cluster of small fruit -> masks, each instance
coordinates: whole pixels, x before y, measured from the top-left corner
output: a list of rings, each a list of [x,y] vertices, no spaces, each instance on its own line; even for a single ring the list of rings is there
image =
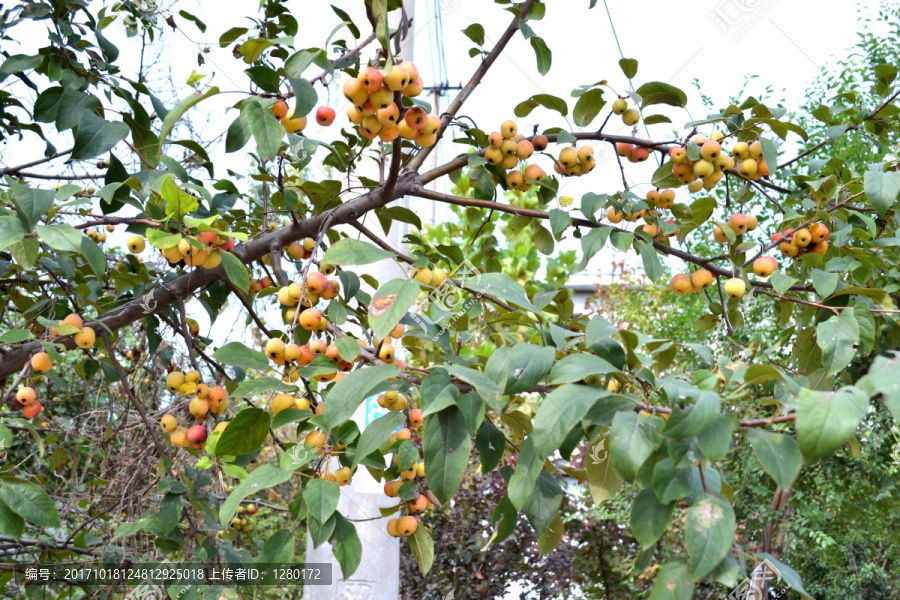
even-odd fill
[[[358,126],[360,135],[371,140],[378,138],[384,143],[392,142],[399,137],[415,142],[419,147],[431,147],[436,141],[441,122],[437,115],[429,115],[418,105],[404,110],[402,103],[395,102],[395,92],[407,97],[419,96],[425,86],[414,63],[405,61],[383,71],[373,66],[361,70],[357,78],[352,78],[343,85],[343,95],[352,103],[346,113],[351,123]]]
[[[184,372],[173,370],[166,377],[166,388],[172,393],[191,398],[188,407],[190,413],[199,423],[195,424],[189,428],[179,426],[175,415],[167,414],[162,417],[160,424],[164,432],[169,433],[169,438],[172,444],[177,447],[190,447],[198,450],[203,448],[207,437],[206,427],[201,423],[207,419],[210,412],[219,417],[229,406],[228,394],[225,388],[220,386],[211,387],[201,382],[201,374],[195,370]],[[224,431],[227,426],[227,422],[220,422],[216,427],[215,432]]]
[[[292,134],[301,132],[306,128],[308,121],[307,116],[295,116],[294,109],[290,109],[284,100],[279,99],[272,105],[271,109],[273,113],[280,121],[286,132]],[[333,121],[333,109],[327,109],[331,111]]]
[[[230,524],[234,529],[243,533],[249,533],[249,527],[252,521],[251,517],[256,514],[258,510],[255,504],[249,504],[246,506],[238,506],[236,510],[236,516],[231,520]]]
[[[398,506],[399,511],[405,508],[409,514],[389,520],[387,524],[387,532],[394,537],[407,537],[413,534],[418,527],[419,519],[416,515],[434,506],[427,496],[415,489],[412,495],[403,493],[404,497],[411,498],[404,503]],[[421,482],[425,476],[425,463],[420,460],[411,465],[409,469],[399,472],[399,479],[386,481],[384,485],[384,494],[392,499],[402,494],[401,488],[409,481],[415,488],[417,481]],[[425,421],[420,408],[409,411],[407,421],[408,425],[391,434],[389,441],[391,445],[401,441],[409,441],[412,437],[412,429],[419,429]],[[387,392],[379,398],[379,404],[393,410],[404,410],[408,403],[404,397],[399,395],[395,392]],[[394,454],[393,462],[396,469],[399,464],[399,454]],[[405,408],[389,408],[401,405]]]
[[[620,157],[626,158],[629,162],[638,163],[646,161],[650,155],[650,150],[646,147],[625,142],[619,142],[615,144],[617,153]]]
[[[710,190],[722,179],[724,171],[734,169],[736,159],[723,152],[720,141],[725,136],[719,132],[715,132],[710,139],[700,135],[689,142],[699,149],[699,157],[692,159],[695,151],[677,145],[668,150],[673,163],[672,172],[682,184],[687,184],[689,192],[698,192],[702,190]]]
[[[547,176],[539,165],[526,165],[524,170],[519,170],[520,161],[526,161],[537,151],[544,151],[548,144],[547,137],[540,135],[535,136],[532,140],[525,139],[523,135],[519,134],[515,122],[508,120],[501,124],[500,131],[494,131],[488,137],[488,145],[484,153],[484,158],[489,165],[498,165],[508,172],[506,176],[507,188],[511,190],[528,191],[531,187],[530,181],[542,181]]]
[[[336,279],[328,279],[323,270],[309,274],[305,280],[305,287],[299,283],[292,283],[279,289],[277,296],[280,303],[287,307],[294,307],[298,305],[307,308],[313,308],[320,299],[328,301],[337,297],[340,292],[340,281]],[[287,310],[285,317],[286,323],[293,323],[295,310]],[[306,325],[316,325],[316,323],[308,322],[300,322],[303,327],[311,331],[317,329]],[[329,267],[328,272],[333,273],[335,267],[328,265],[322,267]]]
[[[298,368],[310,364],[316,356],[323,354],[336,361],[340,369],[340,373],[319,373],[312,378],[321,383],[339,379],[341,374],[350,371],[352,363],[341,359],[337,347],[333,344],[329,344],[323,339],[311,340],[308,344],[300,345],[293,343],[286,344],[281,338],[271,338],[265,344],[265,355],[277,365],[286,367],[283,376],[283,381],[290,383],[300,380],[300,373]],[[316,321],[324,324],[321,331],[325,330],[328,322],[317,309],[305,309],[300,316],[301,324],[305,321]]]
[[[85,233],[89,239],[99,244],[105,242],[107,238],[107,233],[104,231],[100,231],[93,229],[88,229]],[[115,229],[111,225],[107,226],[107,231],[112,231]]]
[[[159,251],[171,266],[183,263],[189,266],[210,269],[216,268],[222,261],[221,250],[230,250],[234,247],[235,241],[233,237],[225,237],[211,231],[202,231],[199,235],[183,237],[178,243],[168,248]],[[137,235],[131,235],[126,244],[129,252],[136,255],[140,254],[146,249],[146,243],[144,237]]]
[[[613,113],[622,117],[623,124],[630,127],[636,125],[640,119],[640,112],[634,108],[628,108],[628,104],[626,99],[621,97],[613,102],[612,109]]]
[[[671,289],[677,294],[681,295],[706,290],[712,283],[714,278],[712,272],[702,267],[690,275],[682,274],[675,275],[670,283]],[[746,290],[746,284],[742,278],[733,277],[728,279],[723,286],[724,292],[729,296],[735,298],[739,298],[743,296]]]
[[[748,232],[753,231],[758,227],[758,220],[755,216],[736,213],[731,216],[725,225],[732,230],[735,236],[738,237]],[[718,225],[714,227],[713,236],[715,241],[721,243],[728,243],[729,239],[725,232]]]
[[[830,234],[828,227],[822,223],[817,223],[808,228],[791,229],[771,235],[771,242],[779,244],[779,249],[784,256],[791,258],[797,258],[808,253],[816,253],[824,256],[827,252],[829,246],[827,241]]]
[[[596,161],[593,147],[585,145],[580,147],[566,147],[561,150],[558,159],[555,164],[555,169],[557,173],[563,176],[579,176],[584,175],[592,171],[596,166]]]

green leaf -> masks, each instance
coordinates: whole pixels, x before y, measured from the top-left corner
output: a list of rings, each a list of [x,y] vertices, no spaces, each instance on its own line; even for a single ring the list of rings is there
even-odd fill
[[[0,335],[0,342],[9,344],[13,344],[32,339],[36,336],[31,331],[26,329],[12,329],[14,330],[9,330]]]
[[[547,94],[537,94],[522,102],[517,105],[514,110],[514,114],[520,118],[528,116],[537,106],[541,106],[557,112],[564,117],[568,115],[568,107],[565,100],[553,95]]]
[[[799,474],[802,464],[802,457],[798,443],[790,435],[767,432],[755,429],[748,429],[747,436],[753,449],[754,453],[766,472],[773,478],[780,488],[787,489],[793,484]]]
[[[552,53],[543,39],[537,36],[531,38],[530,43],[535,53],[537,61],[537,66],[538,70],[541,75],[546,75],[551,66],[552,60]]]
[[[67,89],[62,94],[59,100],[58,108],[54,115],[55,125],[58,131],[66,131],[78,125],[85,114],[90,113],[96,115],[101,106],[101,102],[97,97],[72,89]]]
[[[53,500],[45,491],[35,484],[21,479],[10,477],[3,477],[0,481],[0,498],[9,508],[26,521],[39,527],[60,527],[60,522],[59,514]]]
[[[547,555],[557,548],[562,540],[565,532],[564,524],[561,515],[557,514],[555,518],[538,539],[538,547],[540,555]]]
[[[23,241],[26,233],[21,224],[18,218],[11,216],[0,217],[0,250],[4,250],[8,247],[12,245]],[[52,204],[52,196],[51,198],[51,206]]]
[[[293,562],[295,541],[293,533],[287,529],[280,529],[273,534],[264,544],[256,560],[257,564],[289,564]]]
[[[850,439],[867,411],[869,403],[868,397],[858,388],[850,386],[834,392],[826,392],[803,389],[799,393],[796,422],[797,439],[801,451],[807,462],[830,455]]]
[[[590,452],[585,459],[585,468],[588,479],[590,492],[594,503],[599,504],[615,496],[621,489],[624,481],[613,466],[605,446],[608,441],[608,437],[601,437],[591,445]]]
[[[333,515],[337,508],[340,497],[340,486],[336,483],[317,478],[313,478],[306,483],[303,489],[302,496],[311,516],[321,523],[325,522]]]
[[[610,439],[609,450],[613,465],[619,474],[627,481],[632,481],[640,468],[660,443],[661,439],[661,433],[664,423],[662,418],[654,416],[646,417],[632,411],[622,411],[616,413],[610,428]]]
[[[328,248],[323,259],[324,263],[338,265],[364,265],[374,263],[382,260],[395,258],[395,254],[368,243],[349,238],[340,241]]]
[[[81,232],[70,225],[64,224],[47,226],[41,225],[36,225],[36,231],[41,240],[52,248],[56,250],[67,252],[80,252],[81,248],[81,240],[82,236]]]
[[[13,182],[10,187],[14,194],[10,197],[15,205],[17,214],[22,226],[29,231],[33,230],[36,223],[48,213],[54,202],[54,195],[52,191],[33,188]],[[11,227],[17,234],[21,228],[14,226],[10,223],[4,223],[4,228]]]
[[[835,290],[839,281],[839,277],[837,273],[831,273],[818,269],[813,269],[810,273],[811,281],[817,292],[822,298],[826,298],[832,294]]]
[[[106,255],[102,249],[94,242],[86,236],[81,236],[80,251],[96,276],[101,278],[105,275],[107,263],[106,262]]]
[[[734,541],[735,525],[735,515],[732,507],[724,498],[703,493],[687,511],[686,520],[686,533],[687,549],[690,560],[690,577],[694,580],[700,579],[712,572],[725,556]]]
[[[636,497],[632,505],[630,517],[630,524],[636,540],[640,543],[642,548],[648,548],[654,545],[668,525],[674,509],[674,503],[664,504],[660,503],[652,489],[646,488]]]
[[[588,91],[579,98],[573,110],[573,119],[576,125],[580,127],[587,127],[595,119],[606,103],[603,97],[603,90],[594,88]]]
[[[663,565],[659,570],[658,574],[651,593],[649,600],[690,600],[692,596],[693,587],[688,578],[688,570],[687,565],[682,561],[677,559]]]
[[[241,114],[246,120],[250,130],[257,144],[260,157],[266,159],[274,159],[281,145],[285,133],[285,129],[271,111],[263,107],[262,103],[257,98],[250,98],[244,100],[241,106]]]
[[[269,370],[269,362],[264,353],[250,348],[239,342],[229,342],[221,347],[213,353],[213,358],[219,362],[227,365],[244,369],[250,369]]]
[[[639,239],[636,244],[643,262],[645,273],[650,280],[655,282],[660,280],[664,276],[666,272],[661,263],[657,252],[651,243]]]
[[[477,23],[473,23],[462,31],[469,39],[479,46],[483,46],[485,42],[485,31],[483,26]]]
[[[586,268],[589,262],[605,245],[610,235],[613,231],[611,227],[604,226],[593,229],[581,238],[581,246],[584,255],[575,272],[580,272]]]
[[[428,487],[442,504],[448,502],[457,491],[465,475],[468,464],[472,441],[467,429],[465,417],[458,407],[452,406],[430,416],[426,419],[424,427],[423,444],[426,468],[426,480]]]
[[[205,99],[217,94],[220,90],[216,87],[211,87],[204,93],[197,92],[181,101],[171,110],[166,114],[162,124],[159,136],[159,153],[161,153],[169,134],[177,122],[181,119],[185,112],[198,103]],[[159,155],[156,156],[158,161]]]
[[[600,376],[620,371],[617,368],[605,360],[591,354],[583,353],[575,353],[566,356],[555,364],[550,372],[549,383],[555,384],[578,382],[590,376]]]
[[[17,539],[24,533],[25,525],[24,519],[14,511],[4,502],[0,500],[0,533],[11,537]]]
[[[407,537],[407,541],[411,552],[415,558],[421,574],[424,576],[429,572],[433,565],[434,559],[434,543],[428,531],[421,523],[416,529],[412,536]]]
[[[390,412],[371,422],[364,430],[360,436],[353,459],[353,465],[354,469],[359,463],[363,459],[377,450],[385,441],[389,439],[391,433],[397,428],[401,426],[404,420],[404,416],[402,412]]]
[[[685,409],[675,408],[667,422],[664,432],[665,436],[680,439],[692,437],[697,435],[708,427],[718,416],[721,410],[721,398],[718,394],[710,392],[702,392],[695,404]]]
[[[385,338],[407,313],[416,300],[421,287],[415,279],[394,279],[382,285],[374,295],[369,308],[369,324],[379,338]]]
[[[244,27],[232,27],[220,36],[219,43],[221,48],[225,48],[227,47],[249,31],[249,29]]]
[[[242,500],[265,489],[279,485],[291,479],[293,471],[282,469],[269,464],[264,464],[249,474],[228,496],[219,511],[219,522],[222,526],[227,528]]]
[[[797,283],[798,279],[786,275],[781,271],[776,271],[771,275],[770,280],[776,292],[783,294],[788,291],[790,287]]]
[[[16,54],[8,57],[0,67],[0,74],[8,74],[25,72],[37,68],[43,61],[42,55],[34,55]]]
[[[642,109],[648,106],[656,104],[665,104],[677,107],[684,107],[687,103],[687,98],[684,92],[678,88],[669,84],[660,82],[648,82],[638,88],[635,93],[642,97]]]
[[[652,481],[653,491],[661,503],[666,504],[690,496],[694,488],[694,477],[696,473],[693,465],[676,469],[674,458],[666,458],[656,463],[653,470]]]
[[[515,394],[524,392],[540,382],[547,375],[555,360],[555,352],[554,348],[547,346],[542,347],[527,343],[519,343],[514,346],[499,348],[492,354],[485,367],[485,375],[499,384],[505,394]]]
[[[271,417],[267,411],[257,408],[245,408],[238,413],[229,423],[228,427],[221,435],[216,445],[216,456],[240,456],[254,452],[261,447],[269,432]]]
[[[243,114],[239,114],[239,116],[232,122],[227,131],[226,136],[225,147],[226,153],[233,153],[243,148],[248,143],[252,136],[248,121]]]
[[[457,405],[460,395],[459,389],[453,384],[449,372],[442,368],[437,368],[422,380],[420,392],[422,412],[425,416],[436,413],[448,407]]]
[[[318,102],[318,96],[314,88],[310,82],[305,79],[299,78],[290,78],[289,82],[295,94],[294,118],[308,115]]]
[[[850,364],[856,354],[854,346],[860,339],[860,330],[854,312],[850,309],[841,311],[839,315],[833,316],[826,321],[819,323],[816,328],[816,341],[823,354],[822,361],[822,366],[829,373],[836,373],[842,370]]]
[[[72,160],[82,160],[92,158],[110,151],[116,144],[125,139],[130,132],[129,126],[122,122],[113,122],[107,121],[88,110],[83,112],[78,124],[78,130],[75,140],[74,148],[71,156]]]
[[[633,79],[637,73],[638,65],[638,61],[634,59],[624,58],[619,59],[619,65],[625,75],[629,79]]]
[[[900,193],[900,172],[893,171],[885,173],[880,171],[865,171],[864,187],[866,196],[879,215],[884,216],[886,213],[896,202]]]
[[[539,458],[546,458],[558,449],[573,428],[578,425],[596,401],[611,394],[605,390],[587,386],[568,384],[557,388],[543,399],[534,418],[534,427],[531,434],[535,452]]]
[[[523,512],[540,538],[558,516],[563,494],[560,485],[549,472],[541,470],[536,480],[533,490],[522,508]]]
[[[296,391],[295,386],[286,383],[276,378],[269,376],[262,376],[245,379],[231,394],[232,399],[249,398],[255,398],[270,392],[292,392]]]
[[[199,202],[197,198],[189,194],[180,188],[176,182],[172,174],[165,175],[160,183],[160,194],[166,202],[166,215],[180,221],[184,219],[185,215],[196,210],[199,206]]]
[[[444,366],[451,375],[475,387],[478,394],[482,399],[495,408],[500,397],[503,393],[503,389],[498,386],[496,382],[480,371],[458,365],[449,364]]]
[[[354,370],[341,379],[328,391],[324,412],[321,418],[322,427],[329,432],[350,418],[363,400],[371,394],[374,388],[390,378],[395,377],[401,372],[395,365],[380,365],[373,367]]]
[[[537,313],[541,313],[529,300],[524,288],[510,277],[503,273],[492,272],[479,274],[465,280],[465,285],[475,291],[489,294],[507,302]]]
[[[492,471],[498,464],[504,453],[506,440],[505,435],[495,426],[491,420],[486,418],[484,419],[479,427],[475,441],[475,445],[479,453],[481,464],[482,473],[486,473]]]
[[[895,358],[891,359],[883,356],[876,356],[865,378],[859,382],[860,386],[869,391],[871,395],[882,394],[883,400],[893,416],[896,422],[900,422],[900,377],[896,377],[900,369],[900,359]]]
[[[361,560],[362,552],[362,545],[354,525],[339,513],[335,513],[336,520],[334,532],[331,539],[336,542],[333,549],[334,554],[339,563],[341,572],[340,577],[348,580],[357,569]],[[374,5],[380,0],[373,0]]]
[[[249,293],[250,281],[250,276],[247,267],[241,262],[239,258],[229,251],[220,250],[224,270],[228,278],[238,289],[244,293]]]

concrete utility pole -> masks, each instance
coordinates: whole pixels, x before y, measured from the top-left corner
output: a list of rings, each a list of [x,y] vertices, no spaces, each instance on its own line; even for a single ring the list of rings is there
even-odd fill
[[[383,493],[383,485],[374,479],[365,468],[359,468],[348,486],[342,487],[338,510],[347,518],[353,520],[362,545],[362,555],[359,567],[353,575],[345,580],[329,543],[313,548],[311,538],[307,537],[306,563],[331,563],[334,581],[332,586],[305,586],[304,600],[396,600],[399,596],[400,540],[388,535],[386,528],[389,517],[380,517],[379,508],[391,506],[397,502]],[[392,279],[407,277],[401,267],[393,260],[385,260],[368,266],[365,270],[382,284]],[[352,417],[362,431],[371,422],[387,411],[378,406],[374,397],[366,399]],[[385,241],[392,247],[405,252],[402,240],[408,230],[407,224],[395,222]],[[411,31],[401,45],[400,59],[413,61],[414,38]],[[407,19],[413,19],[415,12],[415,0],[403,0]],[[396,11],[390,26],[393,30],[400,25],[400,12]],[[397,202],[409,208],[409,197]],[[332,469],[340,468],[336,459],[332,459]],[[371,231],[380,231],[380,226],[369,225]]]

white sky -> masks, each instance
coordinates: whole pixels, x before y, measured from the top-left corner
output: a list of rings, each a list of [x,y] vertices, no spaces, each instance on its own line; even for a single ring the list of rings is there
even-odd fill
[[[611,0],[608,7],[625,57],[639,59],[636,84],[654,80],[671,83],[686,91],[693,114],[667,107],[649,109],[669,115],[677,129],[690,120],[702,118],[698,95],[690,82],[698,77],[705,93],[722,106],[729,95],[739,92],[746,75],[758,74],[749,91],[756,94],[770,84],[777,95],[800,102],[809,81],[815,77],[819,68],[846,51],[856,41],[856,7],[876,2],[830,2],[826,11],[816,0],[699,0],[689,3],[674,3],[667,0],[644,0],[640,3]],[[571,101],[570,91],[579,85],[605,79],[620,91],[628,85],[618,66],[620,53],[602,0],[590,11],[587,0],[552,0],[543,21],[529,23],[553,51],[553,69],[544,77],[537,72],[533,49],[517,34],[489,75],[474,92],[461,112],[489,131],[497,128],[519,102],[536,93],[551,93]],[[164,26],[162,58],[185,97],[192,91],[184,83],[194,69],[209,76],[204,81],[225,91],[250,90],[243,61],[233,59],[230,48],[218,49],[218,36],[234,25],[253,25],[243,16],[256,16],[257,2],[229,0],[182,0],[174,7],[198,15],[209,26],[205,34],[176,14],[178,33]],[[413,53],[426,85],[434,83],[436,12],[441,12],[448,84],[465,83],[480,59],[467,57],[471,43],[460,31],[475,21],[484,25],[489,49],[511,21],[509,13],[486,0],[415,0]],[[297,49],[319,45],[340,20],[324,2],[307,0],[286,1],[301,25],[294,45]],[[587,192],[613,192],[621,188],[621,176],[606,144],[598,146],[599,167],[587,177],[564,179],[561,193],[577,198],[571,210],[577,209],[581,195]],[[203,135],[208,139],[222,133],[237,114],[231,107],[241,95],[229,92],[207,100],[194,109],[210,118]],[[9,42],[3,45],[10,54],[32,52],[47,42],[43,26],[24,25],[13,30],[20,48]],[[127,39],[113,24],[105,33],[121,50],[119,62],[126,72],[135,70],[141,48],[138,39]],[[9,165],[40,157],[44,145],[29,133],[24,142],[14,142],[0,158]],[[218,177],[224,176],[226,167],[242,173],[247,167],[242,152],[226,155],[223,146],[211,153]],[[519,122],[520,132],[537,123],[543,128],[565,124],[558,114],[540,107]],[[334,0],[334,4],[348,11],[366,36],[368,31],[361,0]],[[312,121],[305,134],[315,139],[332,140],[347,121],[340,112],[336,124],[324,131]],[[648,181],[656,165],[652,160],[640,165],[626,165],[629,180],[637,184]],[[426,200],[412,199],[412,207],[420,216],[441,218],[445,213]],[[581,279],[593,280],[609,266],[609,256],[599,255]],[[651,126],[651,138],[669,139],[672,125]],[[337,108],[346,107],[338,84],[332,87],[329,103]],[[437,153],[442,161],[453,157],[458,151],[445,141]],[[630,132],[614,117],[605,131],[624,134]],[[203,67],[197,67],[198,46],[212,48]],[[70,131],[56,145],[61,149],[72,144]],[[553,165],[545,156],[538,159],[549,173]],[[562,243],[563,249],[578,248],[575,239]],[[326,92],[318,85],[321,103],[328,101]],[[309,78],[319,73],[315,65],[304,74]],[[716,20],[734,24],[722,29]],[[370,47],[363,58],[371,58],[374,48]],[[345,28],[337,37],[351,37]],[[120,143],[115,152],[126,152]],[[592,126],[598,127],[604,112]]]

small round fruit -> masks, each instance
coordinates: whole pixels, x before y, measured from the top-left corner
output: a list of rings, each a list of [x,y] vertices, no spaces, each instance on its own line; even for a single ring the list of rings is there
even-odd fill
[[[275,396],[272,402],[272,412],[276,415],[283,410],[296,407],[296,399],[289,394],[283,393]]]
[[[36,401],[36,394],[35,390],[31,387],[26,386],[19,389],[16,394],[16,399],[20,404],[27,405],[32,403]]]
[[[287,115],[289,108],[287,104],[284,100],[278,100],[272,105],[271,109],[273,113],[279,120],[283,118]]]
[[[410,427],[416,429],[420,427],[424,422],[424,417],[421,409],[414,409],[409,412],[409,423]]]
[[[777,259],[773,257],[762,257],[757,259],[753,263],[753,269],[755,274],[760,277],[769,277],[778,267]]]
[[[77,346],[83,349],[91,348],[94,345],[96,337],[94,330],[89,327],[83,327],[81,331],[73,335],[73,338]]]
[[[139,254],[143,252],[145,248],[145,241],[143,237],[138,235],[132,235],[127,241],[127,245],[129,252],[135,254]]]
[[[189,411],[196,419],[200,420],[205,419],[210,409],[210,405],[208,401],[197,397],[193,397],[188,405]]]
[[[184,373],[177,371],[173,371],[167,375],[166,380],[166,388],[171,392],[178,392],[183,384],[185,383],[185,377]]]
[[[633,108],[627,110],[622,114],[622,118],[623,122],[626,126],[632,126],[638,123],[640,119],[640,114],[638,110]]]
[[[407,537],[411,535],[415,532],[417,528],[418,522],[414,517],[410,516],[405,516],[400,519],[397,528],[401,536]]]
[[[324,431],[312,431],[306,436],[305,441],[306,444],[315,447],[323,447],[327,439],[327,435]]]
[[[316,120],[319,125],[324,126],[330,126],[334,122],[335,116],[335,111],[332,107],[322,106],[317,109],[316,114]]]
[[[810,244],[812,240],[811,230],[804,228],[798,230],[793,234],[792,241],[793,244],[800,247],[806,247]]]
[[[267,357],[273,360],[278,358],[282,358],[285,348],[285,342],[279,338],[270,338],[265,345],[265,352]]]
[[[814,243],[820,243],[826,241],[829,237],[830,233],[828,228],[825,224],[821,223],[816,223],[809,228],[813,244]]]
[[[309,331],[317,330],[322,319],[321,311],[311,308],[307,308],[301,312],[298,319],[302,328]]]
[[[174,446],[179,447],[187,447],[190,443],[187,437],[187,429],[183,427],[177,427],[170,435],[170,441]]]
[[[505,139],[512,139],[516,137],[517,131],[517,126],[515,122],[511,120],[507,120],[501,124],[500,131],[502,135]]]
[[[671,289],[677,294],[681,295],[690,293],[693,289],[691,278],[683,274],[678,274],[673,277],[670,283]]]
[[[27,418],[31,419],[38,415],[42,410],[42,405],[39,401],[35,401],[27,405],[23,406],[22,411],[23,415]]]
[[[40,373],[46,373],[54,366],[49,356],[46,352],[38,352],[32,356],[31,361],[30,361],[32,369]]]
[[[393,518],[388,521],[386,528],[389,535],[393,537],[400,537],[401,535],[399,528],[400,518]]]
[[[700,291],[709,287],[713,280],[713,275],[709,270],[702,268],[691,274],[690,278],[693,290],[696,291]]]
[[[612,112],[617,115],[623,115],[628,108],[627,102],[624,98],[619,98],[613,102],[612,108]]]
[[[170,432],[174,431],[177,426],[177,418],[170,414],[167,414],[162,417],[160,421],[160,425],[164,432]]]
[[[226,401],[228,397],[227,392],[224,387],[219,386],[215,386],[209,390],[207,395],[207,399],[211,405],[219,405]]]
[[[189,428],[187,434],[188,441],[192,444],[201,444],[205,442],[207,438],[207,433],[206,428],[202,425],[197,424]]]
[[[743,296],[746,290],[746,283],[741,278],[731,278],[725,282],[724,287],[725,293],[734,298],[739,298]]]

